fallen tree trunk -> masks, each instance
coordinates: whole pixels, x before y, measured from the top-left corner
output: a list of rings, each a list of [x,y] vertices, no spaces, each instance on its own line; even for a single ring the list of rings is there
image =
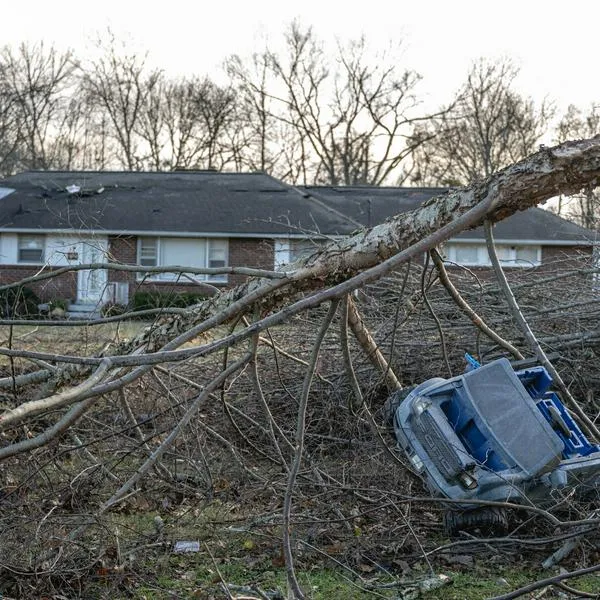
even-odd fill
[[[479,226],[487,219],[495,222],[544,202],[555,196],[573,194],[585,186],[596,185],[600,178],[600,135],[591,139],[565,143],[553,148],[545,148],[524,160],[493,175],[483,182],[430,199],[416,210],[398,215],[370,229],[362,230],[343,240],[330,243],[309,257],[289,267],[286,278],[273,280],[255,279],[214,297],[199,305],[184,316],[179,315],[169,318],[169,323],[133,341],[132,345],[149,344],[155,351],[170,337],[192,328],[191,332],[178,336],[182,344],[200,332],[236,316],[240,311],[249,312],[258,307],[263,314],[286,304],[299,293],[330,287],[350,279],[367,270],[372,270],[348,286],[350,291],[384,275],[409,258],[435,247],[461,231]],[[199,332],[194,329],[195,324],[209,320]]]
[[[236,343],[270,327],[282,323],[293,315],[349,292],[386,275],[410,258],[417,257],[466,229],[481,225],[486,219],[497,221],[545,201],[559,194],[570,194],[600,181],[600,136],[591,139],[564,143],[553,148],[544,148],[532,156],[493,175],[481,183],[431,199],[414,211],[400,214],[383,223],[326,246],[311,256],[291,266],[284,276],[272,279],[253,279],[242,285],[213,297],[183,313],[168,316],[130,341],[108,349],[113,367],[138,367],[116,379],[113,372],[109,372],[110,383],[96,385],[79,395],[67,395],[72,402],[110,391],[135,380],[157,363],[199,357]],[[89,375],[93,366],[99,364],[103,358],[65,357],[0,349],[6,355],[74,364],[59,369],[52,375],[54,386],[71,385]],[[209,343],[178,351],[180,347],[217,326],[249,314],[264,316],[244,330]],[[28,416],[27,406],[20,406],[19,415]],[[36,415],[44,401],[37,400]],[[12,421],[11,410],[3,414]],[[298,295],[307,294],[301,301]]]
[[[354,282],[354,288],[376,279],[406,260],[408,255],[397,257],[398,253],[416,246],[418,251],[409,253],[415,255],[432,248],[464,230],[481,226],[486,219],[495,222],[544,202],[555,196],[572,194],[587,186],[595,186],[600,180],[600,135],[591,139],[569,142],[550,148],[546,148],[470,187],[453,191],[431,199],[413,211],[402,213],[375,227],[359,231],[346,239],[330,243],[309,257],[289,267],[284,278],[270,279],[252,279],[246,283],[210,298],[184,314],[167,317],[166,322],[131,341],[131,348],[118,348],[123,353],[149,343],[154,350],[183,332],[182,343],[198,333],[183,333],[198,323],[211,318],[211,327],[237,315],[240,311],[249,312],[259,307],[262,314],[282,306],[299,293],[328,287],[349,279],[361,272],[379,265],[379,269]]]

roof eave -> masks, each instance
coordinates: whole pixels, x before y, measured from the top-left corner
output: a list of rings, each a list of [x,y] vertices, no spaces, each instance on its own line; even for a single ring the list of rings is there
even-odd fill
[[[202,238],[210,237],[219,238],[286,239],[305,239],[309,237],[320,238],[341,238],[346,236],[342,234],[330,234],[324,233],[311,236],[305,233],[267,232],[205,232],[152,230],[130,230],[92,229],[81,231],[70,229],[0,227],[0,232],[11,233],[70,235],[84,235],[91,236],[98,235],[183,237]],[[543,239],[496,238],[495,243],[500,244],[524,245],[565,246],[589,246],[598,245],[600,241],[589,240]],[[485,241],[482,237],[463,238],[452,238],[452,243],[481,243]]]

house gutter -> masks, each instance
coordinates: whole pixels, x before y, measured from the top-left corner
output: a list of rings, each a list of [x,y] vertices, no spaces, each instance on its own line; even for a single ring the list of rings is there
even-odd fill
[[[47,234],[77,236],[143,236],[185,238],[205,238],[266,239],[343,239],[351,234],[329,234],[323,233],[310,235],[306,233],[302,234],[294,233],[248,233],[226,232],[174,232],[162,230],[97,230],[93,229],[85,230],[60,229],[22,228],[0,228],[0,233],[8,233]],[[530,239],[510,238],[496,238],[497,244],[525,245],[564,246],[589,246],[598,245],[599,241],[593,240]],[[462,244],[485,243],[484,238],[451,238],[451,243]]]
[[[343,238],[351,234],[313,234],[312,236],[308,234],[289,233],[268,233],[210,232],[176,232],[161,230],[133,230],[87,229],[83,230],[67,229],[29,228],[4,228],[0,227],[0,233],[54,234],[58,235],[101,236],[111,235],[126,236],[148,236],[171,237],[200,238],[225,238],[290,239],[324,238],[331,239]]]

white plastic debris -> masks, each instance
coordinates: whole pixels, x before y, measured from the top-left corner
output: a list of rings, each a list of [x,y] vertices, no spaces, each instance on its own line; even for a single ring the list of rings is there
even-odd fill
[[[174,546],[174,553],[188,553],[199,552],[200,546],[199,541],[177,541]]]
[[[424,592],[428,592],[448,584],[452,581],[450,577],[443,574],[439,574],[432,577],[423,580],[419,582],[419,586],[420,590]]]
[[[158,514],[156,517],[155,515],[153,522],[156,534],[160,534],[163,530],[165,525],[163,520]]]
[[[427,593],[452,582],[452,580],[448,575],[440,574],[419,581],[414,584],[404,588],[400,592],[399,600],[416,600],[422,597],[423,593]]]

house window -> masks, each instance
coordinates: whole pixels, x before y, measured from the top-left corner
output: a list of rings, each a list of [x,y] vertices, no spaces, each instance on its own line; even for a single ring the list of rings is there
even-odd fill
[[[541,262],[541,247],[533,246],[528,246],[518,247],[518,245],[515,249],[515,261],[523,263],[528,263],[532,265],[539,265]]]
[[[44,262],[45,235],[18,235],[18,263],[34,263],[39,264]]]
[[[138,264],[145,266],[158,266],[158,238],[154,237],[143,237],[139,239],[138,252]]]
[[[527,267],[536,266],[541,264],[541,246],[511,246],[505,245],[497,247],[497,252],[499,259],[504,266],[519,267]]]
[[[286,239],[274,239],[274,265],[276,269],[284,268],[288,265],[296,262],[301,259],[312,255],[325,245],[330,240],[322,239],[299,239],[290,238]]]
[[[321,240],[301,239],[292,239],[290,242],[290,262],[293,263],[314,253],[325,243]]]
[[[227,264],[227,240],[207,240],[208,268],[216,268],[225,267]],[[214,274],[207,277],[211,281],[226,281],[226,274]]]
[[[479,264],[480,260],[479,252],[480,248],[476,245],[471,244],[467,245],[457,245],[454,249],[454,254],[455,262],[467,265],[467,264],[474,265]]]
[[[144,266],[179,266],[183,272],[185,267],[202,268],[215,268],[227,266],[228,256],[228,241],[224,239],[192,238],[138,237],[137,264]],[[137,277],[160,281],[182,280],[181,272],[161,273],[142,273]],[[209,280],[215,282],[227,282],[227,274],[210,275],[190,274],[181,282],[185,284],[185,279],[202,281]]]
[[[491,266],[491,262],[488,254],[486,245],[484,243],[476,244],[466,244],[450,242],[445,245],[445,255],[447,261],[465,266]],[[503,266],[518,267],[527,267],[536,266],[541,264],[541,246],[536,245],[516,246],[505,244],[496,244],[496,252],[500,261]]]

